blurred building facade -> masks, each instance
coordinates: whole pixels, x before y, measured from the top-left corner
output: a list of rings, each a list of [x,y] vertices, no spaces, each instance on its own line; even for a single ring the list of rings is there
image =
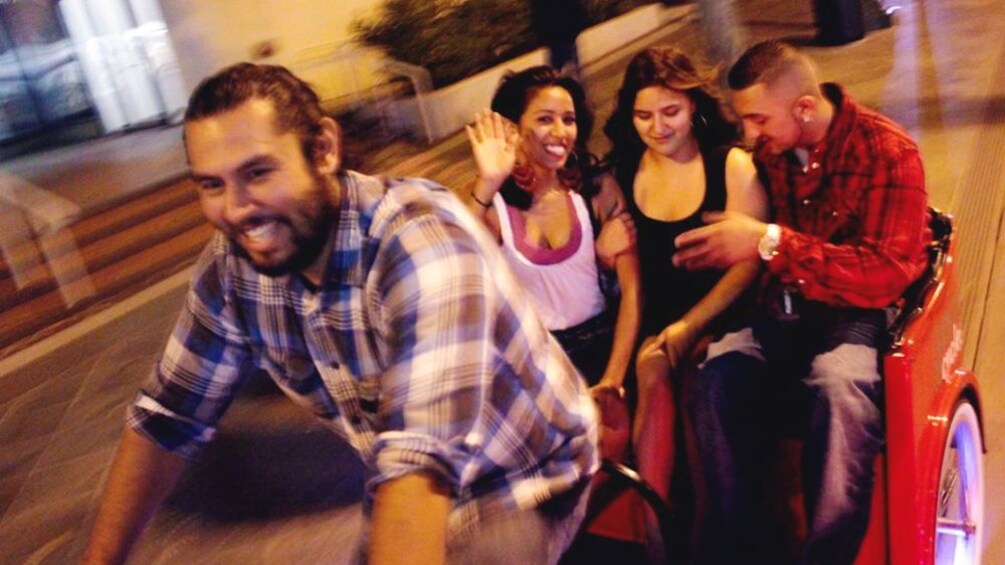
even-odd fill
[[[299,68],[308,80],[316,83],[327,99],[350,95],[367,87],[365,55],[350,42],[350,21],[380,4],[382,0],[341,0],[332,3],[313,0],[5,0],[0,1],[0,155],[12,153],[14,145],[30,148],[37,139],[72,141],[176,119],[183,108],[189,91],[203,77],[228,64],[244,60],[265,60]]]

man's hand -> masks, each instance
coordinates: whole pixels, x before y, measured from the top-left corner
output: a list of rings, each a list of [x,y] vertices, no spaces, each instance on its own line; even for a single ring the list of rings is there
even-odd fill
[[[673,257],[674,265],[692,270],[713,268],[724,269],[742,261],[759,257],[757,249],[759,240],[763,237],[767,229],[767,224],[751,217],[737,212],[708,212],[703,214],[702,218],[708,225],[685,232],[676,238],[675,243],[679,250]]]
[[[630,214],[625,211],[621,211],[604,223],[601,228],[595,243],[596,252],[599,262],[605,269],[614,270],[617,256],[635,248],[637,235],[635,226]]]
[[[647,338],[640,347],[638,355],[639,363],[646,361],[649,357],[660,356],[665,356],[671,372],[678,370],[681,364],[688,356],[695,342],[696,336],[690,325],[685,320],[679,320],[665,327],[660,334]]]

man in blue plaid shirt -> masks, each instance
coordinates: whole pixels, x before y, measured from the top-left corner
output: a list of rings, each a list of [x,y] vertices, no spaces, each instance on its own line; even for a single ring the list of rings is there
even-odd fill
[[[597,468],[595,408],[583,382],[517,288],[498,247],[452,193],[427,181],[376,178],[341,169],[340,131],[308,86],[281,67],[244,63],[227,68],[200,84],[189,102],[184,127],[186,149],[204,213],[218,231],[197,263],[187,301],[153,375],[130,407],[126,429],[110,473],[85,563],[122,562],[145,525],[187,465],[213,437],[218,422],[242,380],[258,368],[266,371],[282,390],[348,440],[370,467],[364,502],[370,526],[362,552],[371,563],[399,562],[403,548],[414,563],[554,563],[574,535],[582,514],[589,479]]]

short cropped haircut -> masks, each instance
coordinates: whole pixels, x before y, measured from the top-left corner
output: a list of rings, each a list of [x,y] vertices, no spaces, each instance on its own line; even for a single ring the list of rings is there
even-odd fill
[[[810,65],[809,61],[792,45],[778,40],[768,40],[756,44],[747,50],[734,64],[728,73],[727,81],[731,90],[741,90],[758,83],[773,85],[777,79],[793,70]]]
[[[302,151],[308,162],[313,162],[314,141],[320,129],[320,120],[326,116],[321,107],[319,97],[309,85],[284,67],[275,65],[260,65],[245,62],[232,65],[203,80],[192,93],[184,117],[185,123],[211,117],[233,109],[252,99],[268,100],[272,102],[276,116],[276,127],[279,133],[295,132],[300,142]]]

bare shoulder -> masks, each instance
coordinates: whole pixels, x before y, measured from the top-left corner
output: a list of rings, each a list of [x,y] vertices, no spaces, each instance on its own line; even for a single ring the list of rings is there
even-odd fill
[[[747,151],[739,147],[733,147],[728,152],[725,163],[727,174],[748,175],[756,175],[756,168],[751,154]]]
[[[727,155],[725,167],[727,198],[727,209],[739,211],[760,219],[766,219],[768,211],[767,196],[757,174],[756,166],[750,153],[740,148],[732,148]]]

